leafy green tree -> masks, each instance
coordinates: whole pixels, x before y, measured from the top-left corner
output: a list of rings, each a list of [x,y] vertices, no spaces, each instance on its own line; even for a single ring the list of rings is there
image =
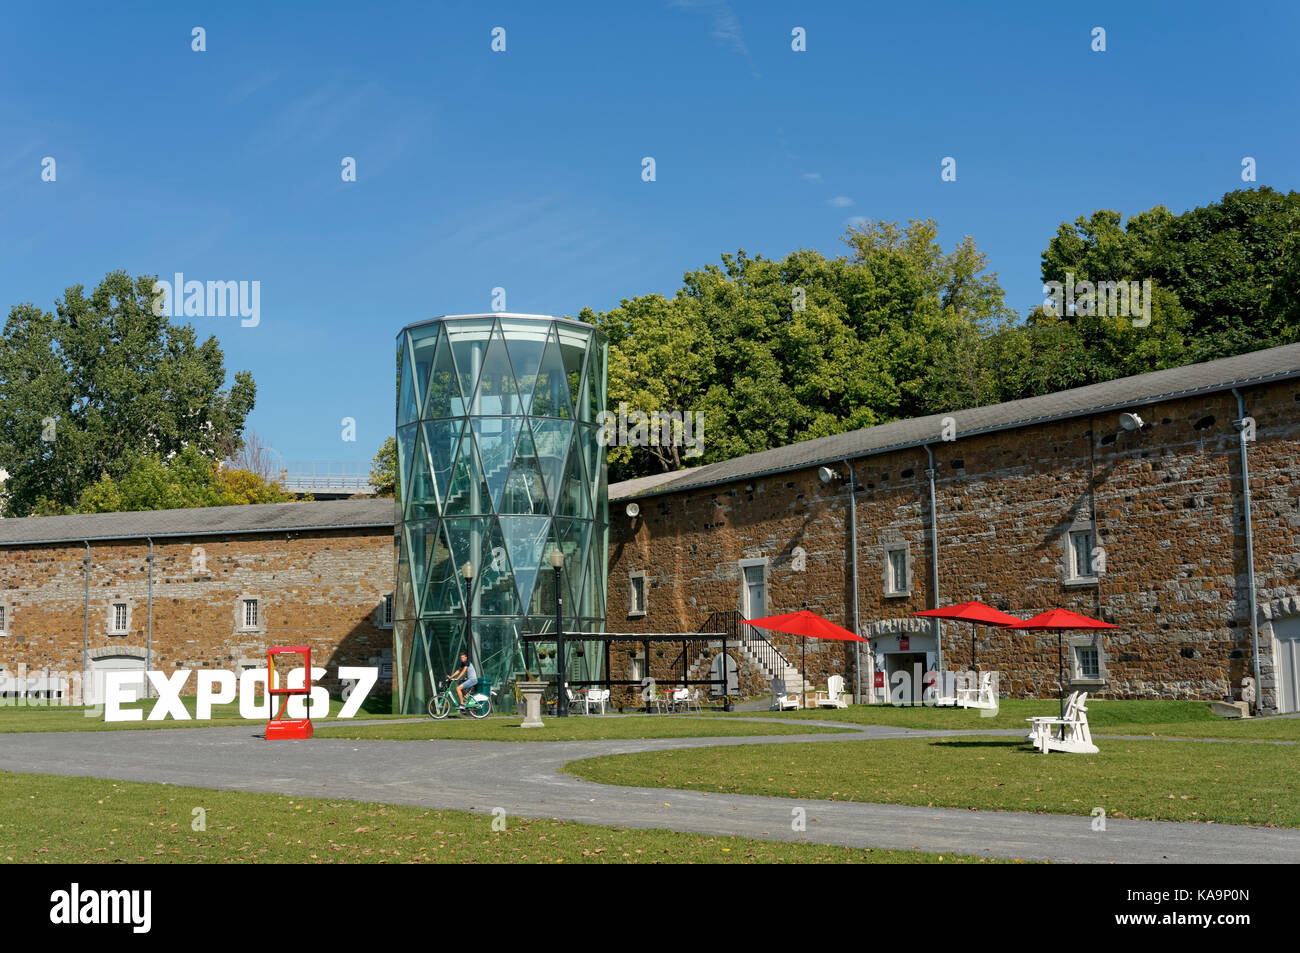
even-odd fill
[[[1077,281],[1150,280],[1153,286],[1150,325],[1140,326],[1095,315],[1045,316],[1040,309],[1029,316],[1029,325],[1064,322],[1075,328],[1089,359],[1085,384],[1162,367],[1180,366],[1300,340],[1300,306],[1296,305],[1297,259],[1300,247],[1300,192],[1282,193],[1263,187],[1228,193],[1218,202],[1175,216],[1161,205],[1124,220],[1116,210],[1100,210],[1060,227],[1043,254],[1043,281],[1063,281],[1068,273]]]
[[[369,481],[377,497],[395,497],[400,489],[399,480],[397,443],[393,436],[388,436],[372,459]]]
[[[216,462],[193,446],[187,446],[168,461],[158,454],[132,455],[128,458],[126,473],[116,479],[107,474],[83,491],[71,512],[87,513],[166,509],[282,502],[292,501],[294,497],[275,484],[267,482],[251,471],[220,468]],[[42,509],[49,511],[53,504],[44,500]]]
[[[70,509],[79,502],[84,491],[105,477],[123,478],[139,456],[158,455],[162,460],[191,446],[208,458],[218,458],[235,450],[255,398],[255,385],[248,372],[238,372],[227,390],[224,357],[214,336],[199,344],[193,329],[152,313],[154,279],[113,272],[87,296],[80,284],[69,287],[51,315],[29,303],[12,307],[0,341],[0,467],[10,472],[4,488],[5,513],[14,517],[30,514],[44,499],[44,511]]]
[[[652,295],[623,301],[619,308],[597,315],[585,310],[580,317],[604,327],[610,339],[610,410],[623,402],[638,410],[703,410],[706,417],[703,458],[686,458],[671,448],[612,448],[609,454],[612,480],[717,460],[895,419],[983,402],[996,392],[995,375],[980,363],[985,330],[1010,319],[997,279],[969,237],[948,253],[937,242],[937,226],[928,220],[903,226],[880,222],[851,229],[845,238],[851,254],[832,259],[803,248],[780,261],[748,256],[743,250],[685,275],[682,287],[672,299]]]

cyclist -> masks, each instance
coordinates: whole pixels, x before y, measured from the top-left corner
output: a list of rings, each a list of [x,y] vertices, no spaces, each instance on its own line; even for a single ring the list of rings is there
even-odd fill
[[[453,680],[462,679],[456,687],[459,702],[459,711],[465,711],[465,692],[470,691],[476,686],[478,678],[475,668],[470,660],[467,652],[461,652],[460,657],[460,667],[448,677]]]

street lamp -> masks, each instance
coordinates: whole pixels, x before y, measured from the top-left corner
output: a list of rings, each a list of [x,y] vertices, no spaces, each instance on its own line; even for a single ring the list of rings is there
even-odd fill
[[[564,562],[564,555],[557,546],[549,557],[555,575],[556,647],[557,679],[557,717],[567,717],[568,711],[566,683],[564,638],[562,616],[561,573]]]
[[[472,662],[473,652],[473,645],[471,623],[471,612],[472,608],[471,595],[471,587],[474,575],[474,569],[472,563],[467,560],[460,569],[465,582],[465,625],[466,651]]]

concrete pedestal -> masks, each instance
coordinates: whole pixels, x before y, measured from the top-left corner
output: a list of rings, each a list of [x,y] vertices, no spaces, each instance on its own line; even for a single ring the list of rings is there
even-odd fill
[[[542,700],[549,683],[543,681],[517,682],[518,687],[525,698],[525,718],[521,725],[522,728],[540,728],[544,726],[541,716]]]

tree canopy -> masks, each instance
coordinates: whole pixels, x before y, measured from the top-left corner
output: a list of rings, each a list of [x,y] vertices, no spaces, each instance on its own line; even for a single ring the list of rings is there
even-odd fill
[[[933,221],[867,223],[844,235],[849,254],[831,258],[804,248],[776,261],[739,253],[721,255],[721,263],[688,272],[673,298],[653,294],[627,299],[603,314],[585,308],[578,316],[603,328],[610,337],[609,409],[705,411],[706,429],[703,457],[688,461],[664,448],[609,448],[612,480],[716,460],[898,419],[1029,397],[1160,368],[1175,367],[1300,340],[1300,193],[1261,188],[1228,193],[1220,201],[1176,216],[1161,205],[1127,218],[1106,208],[1061,225],[1042,254],[1043,282],[1150,282],[1146,311],[1137,319],[1091,306],[1057,312],[1039,306],[1023,319],[1008,308],[996,276],[970,236],[945,252]]]
[[[256,392],[250,373],[238,372],[227,389],[224,355],[214,336],[199,343],[192,326],[176,324],[152,312],[154,278],[131,278],[121,271],[108,274],[88,297],[80,284],[69,287],[51,314],[30,303],[12,307],[0,343],[0,467],[10,474],[3,488],[4,512],[11,516],[70,510],[80,505],[83,493],[106,477],[116,484],[144,458],[167,460],[190,447],[212,462],[235,452]]]
[[[127,456],[125,473],[117,480],[107,474],[83,491],[75,505],[62,510],[49,501],[43,501],[40,508],[45,513],[59,512],[92,513],[287,502],[295,497],[252,471],[221,467],[194,446],[187,446],[168,461],[157,454]]]

